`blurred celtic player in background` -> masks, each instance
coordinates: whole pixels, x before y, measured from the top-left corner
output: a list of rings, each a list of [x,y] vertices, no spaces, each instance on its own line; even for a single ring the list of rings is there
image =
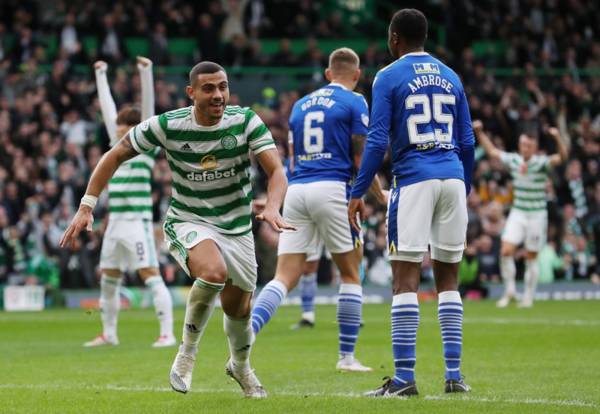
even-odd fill
[[[533,305],[539,270],[536,256],[546,243],[548,218],[547,214],[546,183],[550,169],[564,162],[568,157],[568,151],[557,128],[548,128],[547,131],[556,143],[558,153],[550,156],[542,155],[536,155],[537,149],[537,138],[526,134],[521,134],[519,141],[519,153],[510,153],[502,151],[495,147],[491,140],[484,131],[484,127],[481,121],[474,121],[473,128],[477,139],[489,157],[499,159],[510,171],[513,181],[513,205],[508,217],[502,236],[501,257],[500,268],[505,287],[504,294],[497,303],[497,307],[506,307],[516,295],[516,270],[514,258],[516,248],[523,243],[527,252],[525,275],[525,287],[520,306],[529,308]]]
[[[230,358],[226,364],[226,373],[238,382],[246,396],[256,398],[266,397],[266,393],[251,367],[249,357],[254,338],[250,320],[251,298],[256,285],[256,260],[251,225],[252,188],[250,182],[250,149],[268,176],[268,189],[266,207],[256,218],[267,222],[278,232],[295,229],[286,224],[279,212],[287,187],[287,180],[271,134],[260,118],[251,109],[227,105],[229,98],[228,79],[224,69],[218,64],[206,61],[195,65],[190,72],[190,84],[185,90],[193,105],[152,117],[133,128],[119,143],[103,156],[92,175],[79,209],[61,240],[61,247],[72,243],[83,229],[90,228],[93,220],[92,212],[98,196],[118,167],[127,160],[158,148],[164,148],[172,173],[172,196],[164,227],[170,252],[194,281],[187,300],[182,342],[170,372],[170,384],[175,391],[185,393],[189,391],[199,342],[212,312],[218,295],[224,312],[224,329],[229,342]]]
[[[120,297],[119,292],[123,270],[136,271],[152,293],[157,316],[160,324],[160,334],[152,347],[164,347],[176,345],[176,341],[173,332],[172,299],[159,271],[152,225],[152,212],[151,179],[156,152],[149,152],[138,156],[121,164],[108,184],[109,196],[109,221],[104,236],[101,253],[100,266],[102,270],[100,304],[103,332],[93,340],[85,343],[86,347],[118,344],[117,321],[120,305]],[[119,140],[126,135],[127,131],[142,120],[154,115],[154,90],[152,72],[152,63],[148,58],[137,57],[137,65],[141,80],[142,110],[132,107],[124,107],[118,114],[107,80],[107,64],[101,60],[94,64],[98,95],[103,119],[110,139],[111,146],[115,146]]]

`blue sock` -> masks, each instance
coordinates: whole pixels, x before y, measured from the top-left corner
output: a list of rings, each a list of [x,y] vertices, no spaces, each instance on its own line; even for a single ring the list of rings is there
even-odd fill
[[[362,289],[361,285],[351,284],[340,284],[337,311],[337,319],[339,327],[339,350],[340,356],[353,355],[360,327],[362,306]]]
[[[271,280],[262,290],[255,302],[252,312],[252,329],[256,335],[271,318],[287,294],[287,289],[283,283],[277,280]]]
[[[438,319],[440,324],[446,368],[445,379],[460,380],[461,376],[460,369],[460,364],[462,345],[462,330],[463,308],[462,300],[458,291],[445,291],[438,294]]]
[[[392,347],[394,359],[395,373],[393,380],[397,385],[405,384],[409,382],[415,382],[415,376],[414,369],[416,362],[416,338],[419,321],[419,309],[417,295],[416,293],[401,293],[403,294],[394,295],[391,312],[392,336]]]
[[[317,289],[317,276],[315,272],[302,276],[300,282],[301,298],[302,304],[303,318],[312,314],[311,322],[314,322],[314,302]]]

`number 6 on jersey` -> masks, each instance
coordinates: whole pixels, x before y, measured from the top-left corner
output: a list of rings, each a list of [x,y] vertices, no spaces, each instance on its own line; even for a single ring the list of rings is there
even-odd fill
[[[319,153],[323,151],[324,141],[324,136],[323,129],[318,126],[313,126],[313,122],[321,124],[324,122],[325,116],[324,111],[315,111],[306,113],[304,120],[304,148],[306,153]]]

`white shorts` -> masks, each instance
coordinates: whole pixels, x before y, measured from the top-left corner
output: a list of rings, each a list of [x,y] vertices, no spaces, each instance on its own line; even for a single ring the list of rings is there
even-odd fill
[[[527,251],[538,252],[542,249],[546,242],[547,234],[547,226],[548,220],[546,212],[529,213],[512,208],[507,219],[502,236],[502,240],[517,246],[523,243]]]
[[[467,225],[468,221],[464,181],[457,179],[436,179],[419,182],[402,187],[394,185],[391,190],[388,205],[388,214],[387,218],[389,259],[421,262],[423,253],[428,252],[428,245],[431,245],[432,259],[448,262],[442,258],[449,255],[453,257],[452,262],[460,261],[465,246]],[[421,258],[413,260],[409,257]]]
[[[109,220],[104,236],[101,250],[100,269],[120,269],[122,272],[127,270],[132,271],[145,268],[158,268],[158,263],[153,230],[153,223],[148,220]]]
[[[279,235],[278,255],[298,253],[305,253],[314,257],[319,239],[323,241],[326,248],[332,253],[344,253],[354,250],[356,246],[360,245],[360,236],[351,228],[347,214],[347,187],[345,182],[323,181],[310,183],[292,184],[288,189],[284,203],[283,216],[287,223],[296,227],[296,231],[285,231]]]
[[[317,246],[315,250],[311,253],[308,253],[306,257],[306,261],[309,262],[316,261],[320,260],[323,254],[324,244],[323,242],[319,237],[317,241]]]
[[[231,236],[220,233],[212,227],[195,223],[177,223],[167,219],[164,224],[165,238],[169,251],[189,276],[191,276],[187,263],[188,257],[188,250],[204,240],[210,239],[215,242],[222,254],[226,264],[228,277],[232,284],[247,292],[252,292],[256,289],[257,273],[257,266],[253,236],[251,232],[240,236]]]

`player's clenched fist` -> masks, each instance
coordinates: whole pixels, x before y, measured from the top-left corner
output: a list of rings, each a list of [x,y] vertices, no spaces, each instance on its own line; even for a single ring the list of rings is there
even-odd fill
[[[106,62],[101,60],[94,62],[94,69],[97,70],[106,71],[108,66]]]
[[[136,58],[136,62],[139,66],[146,67],[150,66],[152,65],[152,61],[149,59],[145,57],[141,56],[137,56]]]
[[[560,132],[558,128],[554,127],[550,127],[549,129],[548,127],[548,134],[554,138],[556,140],[560,140],[561,138]]]
[[[474,120],[472,124],[472,127],[475,133],[483,131],[483,125],[482,121],[478,120]]]
[[[73,219],[71,223],[65,231],[60,241],[60,247],[62,248],[67,247],[70,243],[74,248],[74,243],[82,230],[86,229],[87,231],[91,231],[93,222],[93,216],[91,208],[87,206],[80,206],[80,207]]]

